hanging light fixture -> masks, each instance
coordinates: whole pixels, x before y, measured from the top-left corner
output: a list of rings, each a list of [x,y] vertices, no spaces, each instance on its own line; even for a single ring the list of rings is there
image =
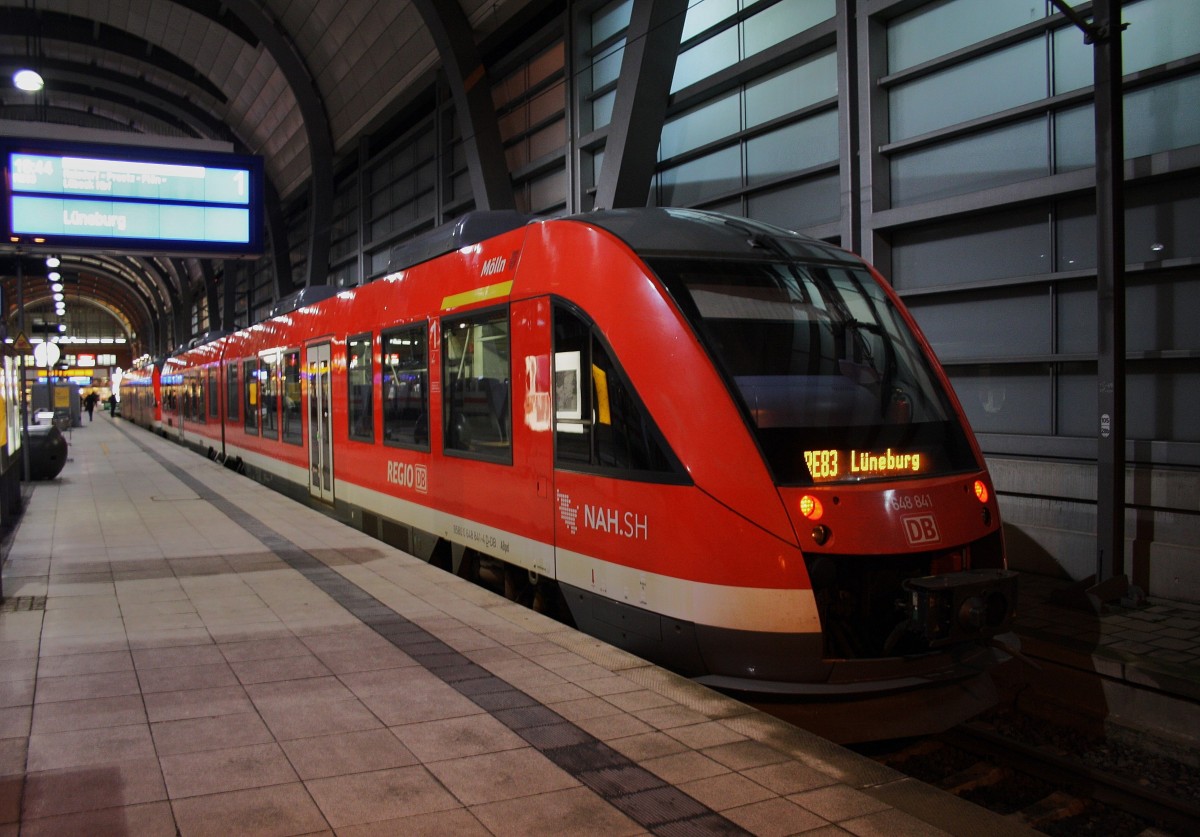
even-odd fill
[[[34,70],[26,68],[16,70],[12,77],[13,83],[16,88],[26,92],[35,93],[41,91],[44,87],[44,81],[40,74]]]
[[[31,64],[36,67],[41,57],[40,28],[40,19],[37,12],[36,0],[26,0],[25,9],[32,14],[32,34],[26,34],[26,50]],[[44,79],[38,71],[30,67],[19,67],[12,76],[13,83],[16,88],[25,92],[34,93],[40,92],[45,86]]]

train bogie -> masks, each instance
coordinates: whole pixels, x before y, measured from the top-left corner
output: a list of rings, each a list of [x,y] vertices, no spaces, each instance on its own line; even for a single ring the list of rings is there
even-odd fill
[[[901,687],[974,672],[988,639],[1011,622],[1016,582],[1005,569],[998,510],[981,457],[946,380],[914,323],[890,289],[861,260],[826,245],[739,219],[690,211],[644,209],[529,223],[512,215],[476,215],[398,251],[393,273],[358,288],[307,298],[260,324],[179,354],[164,371],[164,426],[179,440],[233,462],[276,487],[343,512],[373,534],[512,597],[553,604],[579,628],[715,686],[792,693],[856,692]]]

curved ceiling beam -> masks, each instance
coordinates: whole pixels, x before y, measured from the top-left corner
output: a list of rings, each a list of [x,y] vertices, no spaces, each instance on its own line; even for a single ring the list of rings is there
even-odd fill
[[[50,90],[72,92],[92,98],[109,100],[132,110],[154,113],[159,120],[175,125],[193,136],[230,142],[244,149],[245,145],[239,142],[228,125],[215,114],[189,99],[141,78],[92,64],[60,59],[42,58],[39,63],[39,69]],[[0,75],[9,76],[22,62],[10,58],[0,58]]]
[[[75,268],[85,271],[102,272],[133,288],[148,301],[163,294],[164,290],[151,281],[156,277],[147,276],[126,264],[117,257],[101,255],[94,256],[76,253],[68,253],[60,257],[69,270]]]
[[[260,0],[243,0],[223,8],[226,12],[238,18],[258,39],[275,61],[296,98],[305,128],[310,159],[310,195],[306,285],[327,284],[331,241],[334,194],[333,162],[334,154],[331,128],[326,110],[315,81],[298,49]],[[276,275],[282,285],[284,274],[290,270],[290,263],[275,261]],[[184,6],[196,0],[183,0]]]
[[[122,324],[129,335],[144,333],[148,328],[152,330],[149,308],[144,299],[122,280],[109,276],[100,277],[96,274],[79,274],[68,279],[66,294],[71,305],[102,303]],[[35,275],[24,277],[22,291],[18,293],[16,279],[10,276],[4,280],[5,297],[11,300],[2,313],[5,321],[19,329],[17,321],[21,313],[16,301],[20,296],[28,313],[33,308],[44,303],[48,308],[53,308],[54,303],[53,296],[48,284],[43,277]]]
[[[69,269],[77,263],[84,267],[79,273],[82,278],[89,273],[107,277],[108,281],[126,286],[133,294],[138,309],[143,312],[143,326],[140,335],[148,335],[148,350],[156,352],[160,351],[159,342],[163,335],[159,324],[166,321],[165,311],[169,303],[164,301],[167,291],[160,278],[151,272],[139,270],[117,257],[76,255],[63,258]]]
[[[127,338],[136,333],[136,326],[124,310],[111,300],[95,296],[80,298],[77,304],[102,310],[119,323]],[[31,310],[39,306],[45,306],[49,315],[53,316],[54,301],[49,293],[43,288],[39,290],[29,292],[25,304],[27,313],[38,313]]]
[[[28,122],[32,124],[47,122],[55,123],[55,116],[61,124],[105,130],[129,131],[128,122],[118,120],[108,115],[96,113],[91,108],[83,109],[60,104],[50,104],[46,106],[31,104],[12,105],[4,94],[0,91],[0,102],[3,106],[6,119],[15,122]],[[82,124],[85,120],[94,124]]]
[[[513,209],[517,205],[505,157],[490,83],[469,22],[459,3],[440,0],[411,0],[432,35],[450,85],[459,121],[461,138],[466,154],[475,207],[482,210]]]
[[[75,295],[81,298],[87,296],[104,299],[120,306],[131,320],[139,325],[150,320],[152,298],[145,290],[119,273],[98,265],[81,265],[64,257],[62,266],[69,281],[63,283]]]
[[[164,49],[144,39],[111,25],[60,12],[12,7],[5,7],[0,12],[0,30],[8,35],[68,42],[92,48],[111,51],[144,62],[197,88],[224,105],[229,101],[224,93],[194,66]]]

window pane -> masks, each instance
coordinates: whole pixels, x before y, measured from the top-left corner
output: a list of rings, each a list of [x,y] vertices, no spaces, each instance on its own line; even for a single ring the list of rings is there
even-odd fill
[[[375,437],[373,423],[374,412],[373,391],[372,335],[368,333],[349,337],[347,344],[348,414],[350,438],[374,442]]]
[[[1068,25],[1055,31],[1052,37],[1054,57],[1054,94],[1062,94],[1093,85],[1094,57],[1094,48],[1084,42],[1084,36],[1075,25]]]
[[[258,417],[260,401],[260,384],[257,373],[258,367],[257,360],[248,360],[243,363],[245,386],[245,409],[244,413],[245,419],[244,428],[247,433],[258,434]]]
[[[950,2],[933,3],[894,20],[889,26],[887,36],[889,72],[894,73],[1044,17],[1045,2],[1030,0],[954,0]]]
[[[1124,98],[1125,155],[1127,159],[1200,143],[1200,108],[1196,105],[1200,97],[1200,75],[1194,75],[1126,94]]]
[[[659,206],[688,206],[739,187],[741,183],[741,162],[740,147],[731,147],[686,164],[663,171],[659,176],[660,190]]]
[[[889,92],[891,140],[900,140],[1041,99],[1047,95],[1047,63],[1043,39],[1033,39],[896,87]]]
[[[1047,370],[1027,371],[1005,368],[986,369],[950,372],[951,381],[973,430],[978,433],[996,433],[1050,435],[1052,431],[1049,411],[1051,402],[1051,377]]]
[[[623,57],[624,47],[624,40],[593,58],[592,71],[592,89],[596,90],[608,84],[616,82],[618,78]]]
[[[1200,53],[1200,4],[1192,0],[1144,0],[1136,3],[1126,2],[1122,12],[1122,20],[1130,25],[1122,33],[1123,73],[1128,74]]]
[[[952,196],[1045,176],[1049,173],[1049,141],[1046,119],[1040,119],[1017,124],[909,153],[896,155],[891,161],[892,177],[892,204],[896,206]]]
[[[1061,366],[1057,379],[1057,396],[1058,400],[1057,419],[1059,435],[1094,438],[1097,430],[1098,398],[1096,373],[1094,364],[1082,364],[1068,363]],[[1094,299],[1094,290],[1091,295]]]
[[[593,392],[596,466],[604,468],[614,468],[626,471],[672,472],[671,464],[658,441],[658,432],[636,399],[632,389],[626,384],[623,374],[597,337],[593,334],[592,347],[591,381]]]
[[[554,310],[554,356],[556,464],[561,466],[590,465],[592,458],[592,388],[585,385],[584,370],[590,369],[590,327],[576,315],[559,306]]]
[[[265,438],[279,439],[279,394],[278,390],[279,368],[279,355],[274,353],[262,359],[259,372],[261,381],[262,405],[261,434]]]
[[[443,370],[444,436],[446,449],[459,451],[498,461],[511,462],[510,344],[507,308],[443,321]]]
[[[681,53],[677,58],[671,89],[672,94],[706,77],[736,64],[739,60],[737,30],[735,26],[718,34]]]
[[[1058,342],[1057,352],[1067,354],[1091,354],[1096,352],[1098,325],[1095,284],[1094,280],[1059,285],[1055,296],[1056,330]],[[1095,415],[1093,409],[1088,416]],[[1095,382],[1093,373],[1092,380],[1093,387]]]
[[[947,302],[911,301],[909,307],[940,359],[947,361],[979,358],[1024,356],[1051,352],[1050,316],[1044,290],[1032,291],[1015,291],[976,295],[969,299],[956,298]]]
[[[737,0],[694,0],[689,5],[687,12],[681,40],[685,41],[706,30],[736,13],[738,9]]]
[[[226,402],[228,414],[226,419],[231,422],[239,421],[240,415],[241,395],[239,391],[239,366],[234,362],[226,367],[227,381],[227,395]]]
[[[633,0],[621,0],[621,2],[612,3],[594,15],[592,19],[592,44],[599,43],[621,31],[628,26],[631,14]]]
[[[631,388],[622,370],[609,353],[593,326],[581,316],[561,306],[556,306],[554,316],[554,357],[556,465],[567,468],[578,467],[619,471],[631,477],[641,473],[673,473],[677,470],[673,456],[669,453],[658,430]]]
[[[385,443],[429,449],[428,410],[427,328],[424,323],[383,333],[381,347],[383,415]]]
[[[1181,351],[1200,351],[1200,330],[1194,326],[1200,319],[1200,276],[1185,277],[1171,274],[1144,278],[1129,284],[1126,290],[1127,347],[1130,352]]]
[[[746,145],[746,173],[751,186],[784,175],[825,163],[834,162],[838,159],[838,111],[829,111],[749,141]]]
[[[292,350],[284,354],[282,374],[283,441],[295,444],[302,444],[302,421],[300,375],[300,354],[298,350]]]
[[[918,230],[898,232],[895,237],[892,258],[892,281],[895,287],[905,289],[1045,273],[1050,255],[1047,210],[1031,208],[989,217],[980,217],[967,222],[942,225]]]
[[[835,109],[746,142],[748,184],[752,186],[778,177],[833,161],[838,160],[838,114]]]
[[[1200,442],[1200,423],[1195,420],[1200,411],[1200,374],[1193,368],[1180,368],[1175,370],[1131,372],[1127,379],[1127,403],[1138,408],[1127,410],[1128,422],[1127,434],[1130,438],[1146,440],[1170,440],[1178,442]]]
[[[611,91],[593,100],[591,107],[592,127],[593,131],[601,128],[610,123],[615,102],[615,91]]]
[[[1196,233],[1200,228],[1200,178],[1177,176],[1128,189],[1126,199],[1126,250],[1129,262],[1143,262],[1183,258],[1200,258],[1200,237]]]
[[[208,396],[208,417],[214,419],[219,419],[219,402],[218,373],[216,368],[209,369],[207,390]]]
[[[745,93],[747,127],[753,127],[837,95],[836,52],[831,50],[747,85]]]
[[[1055,113],[1055,172],[1060,173],[1095,166],[1095,144],[1094,111],[1091,105]]]
[[[768,48],[833,17],[835,13],[835,0],[782,0],[747,19],[742,26],[744,41],[744,57],[750,57]]]
[[[753,194],[748,199],[748,217],[776,225],[787,229],[800,230],[810,226],[837,221],[841,214],[839,177],[835,174],[810,179],[783,187]]]
[[[664,124],[661,132],[660,159],[667,159],[735,133],[740,129],[739,96],[735,93],[710,102]]]

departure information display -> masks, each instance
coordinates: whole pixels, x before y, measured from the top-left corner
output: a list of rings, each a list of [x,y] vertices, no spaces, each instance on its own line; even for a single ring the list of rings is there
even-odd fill
[[[924,473],[928,466],[928,457],[918,452],[902,452],[887,448],[884,452],[876,451],[825,449],[804,451],[804,459],[814,482],[823,482],[839,480],[854,480],[887,476]]]
[[[20,147],[5,147],[6,225],[10,239],[50,245],[218,253],[248,254],[261,251],[262,159],[243,155],[203,154],[112,146],[39,146],[29,141],[20,141]]]

